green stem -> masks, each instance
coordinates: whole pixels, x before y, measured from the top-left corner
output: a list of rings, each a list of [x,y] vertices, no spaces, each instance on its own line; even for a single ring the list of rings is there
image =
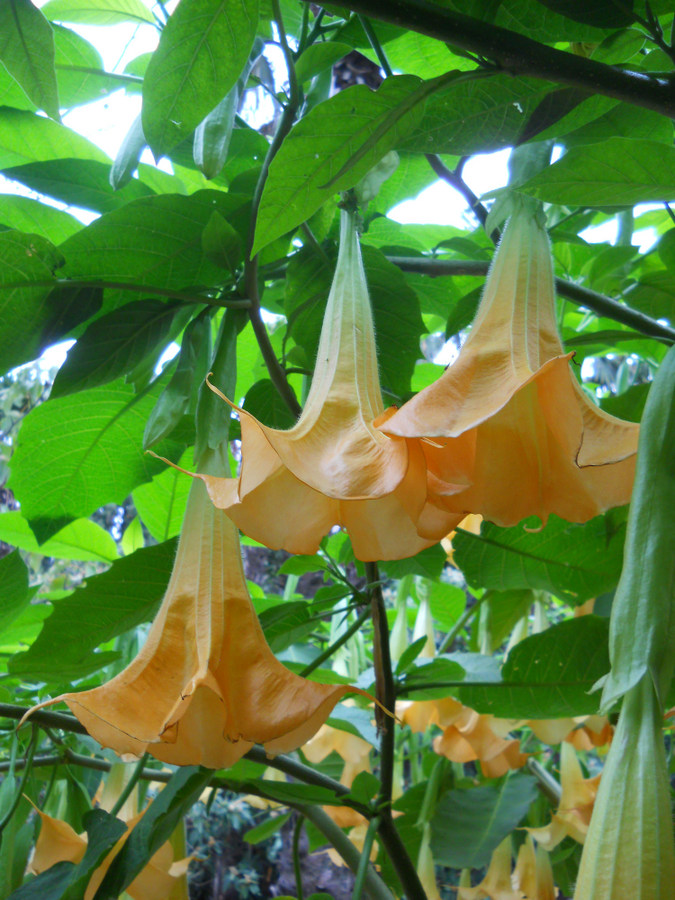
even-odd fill
[[[301,677],[305,677],[321,665],[325,660],[329,658],[355,634],[370,615],[370,610],[365,608],[343,634],[330,645],[299,673]]]
[[[304,895],[302,883],[302,874],[300,856],[300,841],[302,830],[305,820],[305,815],[299,814],[296,822],[293,835],[292,850],[293,863],[296,886],[297,900],[304,900]]]
[[[375,52],[381,67],[388,78],[393,75],[393,71],[387,57],[377,36],[369,20],[364,15],[359,15],[358,18],[374,52]]]
[[[373,656],[376,684],[376,696],[381,706],[391,714],[395,712],[396,691],[390,653],[388,625],[377,563],[368,561],[365,565],[365,570],[371,602],[371,608],[373,623]],[[382,708],[376,707],[376,721],[380,737],[380,774],[381,788],[378,800],[378,807],[389,809],[391,803],[393,783],[393,765],[395,745],[395,734],[394,719],[384,713]]]
[[[150,755],[146,752],[138,761],[126,785],[110,811],[111,815],[116,816],[121,809],[133,790],[140,778],[145,765]]]
[[[320,807],[302,807],[302,811],[305,817],[315,825],[333,846],[354,873],[358,872],[361,859],[361,855],[356,847],[347,836]],[[373,900],[394,900],[393,895],[371,866],[367,866],[365,878],[365,889],[368,896]],[[426,900],[423,892],[419,900]],[[411,895],[410,900],[418,900]]]
[[[449,651],[456,638],[469,621],[473,618],[488,595],[487,590],[481,597],[477,599],[475,604],[469,608],[467,608],[459,618],[440,646],[438,653],[441,654]]]
[[[563,51],[508,30],[424,0],[333,0],[332,6],[343,8],[426,35],[494,61],[505,71],[513,75],[522,75],[582,88],[593,94],[600,94],[644,108],[653,109],[670,118],[675,118],[675,100],[670,79],[608,65]]]
[[[602,294],[556,277],[555,284],[557,292],[577,304],[628,326],[640,333],[668,344],[675,343],[675,329]],[[483,276],[487,274],[490,263],[476,260],[443,260],[426,257],[417,258],[397,256],[387,256],[388,260],[396,265],[403,271],[425,274],[432,277],[444,275],[466,275]]]
[[[371,851],[374,839],[380,823],[380,817],[376,816],[370,822],[366,833],[353,888],[352,900],[361,900],[365,886],[366,876],[369,869],[369,864]]]
[[[17,790],[12,802],[4,817],[0,821],[0,840],[4,830],[11,819],[22,797],[27,779],[32,769],[32,764],[38,741],[38,735],[39,733],[37,724],[33,724],[31,737],[23,767],[24,771]]]

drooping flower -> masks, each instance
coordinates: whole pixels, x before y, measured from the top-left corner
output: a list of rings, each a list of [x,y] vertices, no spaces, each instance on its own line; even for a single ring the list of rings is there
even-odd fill
[[[555,900],[558,892],[554,884],[553,873],[549,856],[546,850],[540,844],[535,848],[532,838],[529,834],[526,840],[519,850],[515,869],[512,875],[512,882],[515,888],[519,889],[526,900]]]
[[[625,695],[614,739],[608,754],[585,843],[576,885],[575,900],[670,900],[675,882],[675,851],[670,803],[670,790],[662,729],[661,710],[649,672]]]
[[[522,894],[519,889],[513,889],[511,878],[511,862],[512,856],[511,837],[507,836],[497,847],[493,852],[489,866],[485,876],[479,884],[473,887],[470,886],[470,876],[463,874],[457,894],[458,900],[522,900]]]
[[[431,475],[436,478],[434,501],[450,512],[477,513],[502,526],[515,525],[527,516],[538,516],[544,525],[551,512],[573,522],[584,522],[608,508],[628,502],[633,481],[639,426],[605,414],[588,398],[570,370],[570,356],[563,349],[555,320],[555,295],[551,252],[540,208],[524,197],[508,222],[490,272],[476,319],[458,358],[435,383],[424,389],[393,415],[379,421],[377,427],[390,436],[426,438],[424,452]]]
[[[139,874],[125,889],[127,895],[134,900],[169,900],[180,895],[180,888],[186,888],[186,873],[191,857],[175,861],[171,841],[167,841],[153,855]],[[37,875],[63,861],[79,863],[86,852],[88,841],[87,833],[78,834],[68,823],[37,810],[41,821],[41,829],[28,870]],[[126,823],[127,829],[92,874],[82,900],[92,900],[112,863],[143,814],[132,813],[128,800],[117,815]],[[119,768],[114,767],[107,779],[114,785],[120,772]],[[104,793],[101,802],[102,809],[111,810]]]
[[[215,505],[226,512],[242,531],[269,547],[307,555],[316,552],[322,537],[338,524],[349,533],[356,557],[365,561],[408,557],[435,543],[452,529],[460,518],[427,501],[427,468],[420,441],[384,435],[373,425],[375,418],[386,416],[380,388],[373,321],[353,213],[341,211],[340,250],[325,313],[312,385],[302,413],[294,427],[285,431],[267,427],[246,411],[240,408],[242,460],[240,476],[233,480],[201,474]]]
[[[272,756],[298,748],[316,732],[344,693],[360,689],[310,682],[290,672],[276,659],[266,642],[247,590],[236,528],[224,513],[214,508],[201,481],[195,480],[190,492],[175,563],[167,591],[146,642],[135,660],[108,683],[88,691],[66,693],[40,706],[63,700],[98,742],[122,755],[141,756],[145,751],[164,762],[177,765],[201,765],[215,769],[231,766],[257,742]]]
[[[570,743],[562,743],[561,748],[560,778],[562,793],[558,808],[548,825],[537,828],[527,828],[528,831],[545,850],[551,851],[568,835],[581,844],[585,841],[601,777],[600,775],[585,779],[574,748]]]

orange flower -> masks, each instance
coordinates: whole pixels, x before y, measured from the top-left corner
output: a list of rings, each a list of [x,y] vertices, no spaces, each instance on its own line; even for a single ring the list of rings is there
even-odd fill
[[[522,900],[522,892],[513,888],[511,878],[511,840],[510,836],[503,840],[494,851],[486,874],[483,880],[474,887],[470,887],[470,875],[464,870],[457,895],[458,900],[512,900]]]
[[[171,841],[166,841],[150,859],[144,868],[125,890],[127,895],[134,900],[169,900],[176,896],[186,896],[186,873],[191,857],[175,862]],[[64,860],[78,864],[86,852],[88,841],[87,833],[78,834],[67,822],[57,819],[37,810],[41,821],[41,829],[28,870],[37,875]],[[105,875],[133,829],[144,813],[133,815],[131,807],[137,803],[137,791],[133,790],[131,797],[117,815],[126,822],[127,830],[108,853],[99,867],[93,872],[82,900],[92,900]],[[100,806],[110,812],[115,796],[119,794],[129,776],[120,765],[113,767],[106,780],[106,787]]]
[[[585,842],[601,775],[588,779],[584,778],[574,747],[569,743],[562,743],[561,748],[561,781],[562,793],[558,809],[553,815],[549,825],[537,828],[526,829],[545,850],[551,851],[568,835],[580,843]]]
[[[520,745],[517,739],[505,740],[498,732],[508,733],[511,723],[507,722],[504,729],[500,729],[500,725],[504,720],[495,719],[492,715],[481,715],[452,698],[440,700],[414,702],[406,705],[400,704],[397,710],[403,722],[416,732],[424,732],[429,725],[437,724],[444,732],[433,740],[433,750],[455,762],[464,763],[479,760],[485,777],[500,777],[508,771],[522,767],[527,759],[527,754],[520,753]]]
[[[350,788],[355,778],[360,772],[371,772],[370,758],[371,744],[358,736],[324,724],[317,733],[302,749],[307,759],[314,764],[319,763],[334,751],[342,758],[345,764],[340,779],[340,783]],[[346,806],[328,806],[323,809],[341,828],[360,827],[368,824],[363,816],[355,810]]]
[[[451,513],[479,513],[496,524],[509,527],[534,514],[544,523],[552,512],[573,522],[585,522],[602,511],[629,501],[633,482],[639,425],[617,419],[601,411],[586,395],[572,373],[557,330],[552,260],[542,212],[533,202],[523,199],[505,228],[473,327],[456,360],[439,379],[378,425],[389,436],[428,438],[423,445],[430,474],[438,479],[434,501]]]
[[[558,893],[554,885],[552,868],[548,853],[542,846],[535,847],[532,838],[529,834],[525,843],[521,845],[517,859],[516,867],[512,875],[513,885],[521,890],[525,900],[554,900]]]
[[[293,674],[276,659],[265,640],[247,590],[236,528],[224,513],[214,509],[200,480],[194,482],[190,493],[173,572],[165,596],[145,644],[136,659],[110,682],[91,690],[64,694],[41,706],[63,700],[96,740],[120,754],[139,756],[146,751],[162,761],[177,765],[201,765],[215,769],[230,766],[256,743],[263,744],[269,756],[298,748],[315,733],[338,701],[347,691],[363,692],[356,688],[315,683]]]
[[[350,536],[356,557],[362,560],[395,559],[411,556],[441,539],[460,519],[427,502],[427,469],[420,441],[386,436],[373,425],[375,418],[386,416],[380,388],[373,321],[353,215],[342,210],[340,248],[333,284],[329,295],[311,388],[302,414],[293,428],[283,431],[267,427],[241,408],[242,464],[239,479],[223,479],[200,473],[216,506],[225,511],[244,532],[269,547],[307,555],[316,552],[323,537],[336,525],[342,526]]]

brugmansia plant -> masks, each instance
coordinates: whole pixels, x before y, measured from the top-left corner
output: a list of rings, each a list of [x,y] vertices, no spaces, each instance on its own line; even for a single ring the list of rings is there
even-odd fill
[[[417,0],[339,0],[325,6],[301,0],[49,0],[0,3],[0,414],[0,897],[15,900],[200,900],[221,895],[439,900],[670,900],[675,874],[672,820],[675,549],[675,294],[672,4],[660,1],[581,5],[528,0],[478,4]],[[103,149],[84,135],[117,105],[130,114]],[[117,38],[125,32],[112,67],[102,61]],[[417,197],[418,225],[400,204]],[[477,156],[504,148],[486,167]]]

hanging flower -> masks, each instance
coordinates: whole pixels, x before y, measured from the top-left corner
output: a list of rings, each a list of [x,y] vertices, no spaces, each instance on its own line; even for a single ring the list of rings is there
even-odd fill
[[[134,880],[125,888],[126,894],[134,900],[171,900],[184,887],[182,896],[186,896],[186,873],[191,857],[174,862],[174,852],[169,840],[161,846]],[[63,861],[79,863],[86,852],[88,841],[87,833],[78,834],[68,823],[37,810],[41,821],[41,829],[29,867],[30,872],[37,875]],[[127,829],[92,874],[82,900],[92,900],[112,863],[143,814],[132,814],[129,799],[117,815],[125,822]],[[110,785],[118,796],[120,788],[118,777],[124,767],[113,767],[106,782],[106,790],[101,800],[101,807],[110,812]],[[137,794],[134,793],[132,802],[137,803]],[[129,778],[127,773],[124,782]]]
[[[513,889],[511,878],[511,861],[512,857],[511,842],[510,836],[503,840],[493,852],[487,872],[482,881],[474,887],[470,887],[470,875],[464,870],[457,895],[458,900],[522,900],[522,894],[519,889]]]
[[[249,596],[242,565],[237,529],[222,511],[214,509],[200,480],[194,482],[190,493],[174,567],[165,597],[142,650],[132,663],[109,682],[92,690],[64,694],[40,706],[63,700],[97,741],[123,755],[139,756],[146,752],[171,765],[200,765],[215,769],[231,766],[255,744],[262,744],[270,756],[298,748],[316,732],[345,692],[364,693],[360,689],[310,682],[290,672],[277,660],[267,644]]]
[[[569,743],[562,743],[561,748],[561,756],[560,777],[562,792],[558,808],[548,826],[526,829],[545,850],[551,851],[568,835],[580,843],[584,843],[588,829],[601,775],[588,779],[584,778],[574,747]]]
[[[312,763],[316,764],[322,761],[332,752],[336,752],[345,763],[339,782],[346,787],[350,787],[358,773],[371,771],[370,756],[372,745],[357,735],[323,724],[317,733],[302,749],[305,756]],[[343,806],[325,806],[324,811],[342,828],[367,826],[367,822],[363,816],[351,807]]]
[[[312,554],[332,527],[340,524],[350,535],[355,556],[364,561],[409,557],[441,539],[460,519],[427,501],[427,466],[419,440],[386,436],[373,425],[375,418],[386,416],[380,388],[373,321],[353,213],[341,211],[340,249],[333,283],[328,299],[313,379],[303,412],[294,427],[286,431],[266,427],[244,409],[237,409],[241,423],[242,466],[238,479],[226,479],[200,474],[215,505],[226,512],[242,531],[273,549],[283,548],[293,553]]]
[[[480,514],[501,526],[515,525],[527,516],[538,516],[544,525],[551,512],[573,522],[584,522],[608,508],[629,502],[633,480],[639,426],[605,414],[587,396],[572,373],[557,330],[552,259],[541,209],[523,197],[505,228],[473,327],[456,361],[436,381],[377,426],[391,437],[422,438],[425,456],[435,485],[434,501],[450,512]]]
[[[515,869],[512,875],[513,886],[521,891],[525,900],[554,900],[558,896],[558,892],[554,885],[553,873],[549,856],[546,850],[539,845],[535,848],[532,838],[529,834],[525,843],[521,845],[518,855]]]

